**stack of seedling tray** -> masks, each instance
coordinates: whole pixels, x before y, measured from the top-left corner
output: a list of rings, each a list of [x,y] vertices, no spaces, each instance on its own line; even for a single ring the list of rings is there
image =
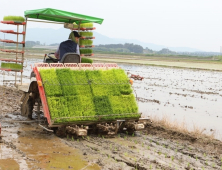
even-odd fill
[[[0,30],[0,32],[17,35],[17,39],[16,41],[12,40],[8,40],[4,39],[5,40],[0,39],[1,42],[8,43],[12,43],[16,44],[16,49],[0,49],[0,51],[11,53],[15,53],[15,59],[0,59],[2,61],[0,69],[2,70],[9,71],[21,72],[21,75],[23,71],[24,53],[25,41],[21,41],[19,43],[18,36],[18,35],[22,35],[23,37],[22,39],[24,40],[25,32],[25,27],[26,23],[24,17],[18,16],[5,16],[1,22],[1,23],[5,24],[16,25],[17,27],[17,31],[12,30]],[[23,27],[23,31],[21,32],[18,31],[19,29],[19,25],[22,25]],[[15,74],[15,83],[16,85],[17,78],[17,74]],[[22,49],[19,49],[19,44],[23,45],[22,46]],[[20,58],[18,55],[19,53],[21,56]],[[21,77],[21,83],[22,81],[22,75]]]
[[[94,47],[93,42],[93,40],[91,40],[96,38],[94,37],[93,36],[93,32],[91,31],[95,29],[95,27],[93,27],[93,23],[82,23],[84,24],[80,24],[80,28],[81,32],[80,33],[81,37],[79,41],[80,51],[81,56],[93,56],[93,52],[92,47]],[[74,30],[77,30],[78,29],[78,25],[74,24]]]
[[[112,121],[118,119],[138,119],[140,116],[134,94],[132,93],[132,89],[127,76],[123,69],[95,70],[73,70],[69,68],[47,68],[41,69],[40,67],[39,71],[43,83],[51,118],[51,119],[54,124],[75,122],[108,121]]]

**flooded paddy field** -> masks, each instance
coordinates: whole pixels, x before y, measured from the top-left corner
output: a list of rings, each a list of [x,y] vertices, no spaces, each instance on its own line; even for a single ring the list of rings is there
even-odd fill
[[[99,169],[110,170],[135,170],[158,169],[174,170],[175,169],[210,169],[222,169],[222,145],[221,141],[215,139],[203,137],[198,138],[192,134],[179,132],[165,127],[162,127],[154,121],[147,124],[145,130],[131,134],[125,134],[121,133],[112,138],[106,138],[103,136],[90,135],[84,138],[73,138],[70,135],[65,138],[59,138],[52,133],[44,131],[36,122],[31,123],[19,122],[28,120],[20,115],[19,100],[22,93],[11,87],[13,85],[8,82],[7,87],[0,86],[0,120],[2,128],[2,139],[0,143],[0,170],[9,169],[20,169],[24,170],[29,169],[56,169],[95,170]],[[143,81],[138,80],[134,80],[133,88],[137,99],[140,111],[144,117],[149,116],[151,119],[156,117],[169,119],[173,122],[181,124],[185,123],[190,131],[195,127],[199,127],[209,134],[214,133],[219,137],[222,131],[220,122],[222,122],[221,104],[222,100],[222,72],[201,70],[183,69],[123,64],[119,64],[129,75],[134,74],[144,77]],[[28,66],[23,73],[23,80],[28,83],[31,70],[30,64],[38,62],[42,62],[42,60],[28,60]],[[8,79],[14,78],[11,72],[3,78]],[[3,80],[2,71],[0,74],[0,80]]]
[[[198,128],[205,129],[206,133],[210,133],[214,132],[217,137],[221,139],[222,137],[222,104],[222,72],[205,70],[181,69],[162,67],[144,66],[120,64],[123,69],[132,74],[144,77],[143,81],[135,80],[133,86],[137,99],[139,105],[139,109],[143,116],[162,117],[166,117],[172,121],[174,121],[187,124],[189,129]]]

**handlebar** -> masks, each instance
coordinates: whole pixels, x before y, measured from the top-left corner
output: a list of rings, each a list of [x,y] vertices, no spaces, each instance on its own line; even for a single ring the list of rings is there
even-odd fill
[[[45,54],[44,59],[45,62],[46,58],[47,57],[51,59],[55,62],[58,62],[60,60],[51,56],[52,55],[56,54],[54,53],[47,53],[49,54]]]

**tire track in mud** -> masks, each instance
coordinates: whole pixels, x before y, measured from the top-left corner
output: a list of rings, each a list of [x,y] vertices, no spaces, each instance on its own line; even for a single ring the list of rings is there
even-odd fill
[[[124,134],[120,134],[114,138],[108,138],[92,136],[89,136],[83,139],[72,140],[70,139],[62,139],[65,143],[71,147],[75,147],[83,151],[83,155],[92,155],[97,163],[104,169],[129,169],[131,168],[139,170],[154,169],[163,169],[167,170],[176,169],[221,169],[222,164],[222,160],[217,154],[213,152],[209,153],[202,149],[193,147],[187,143],[175,142],[171,140],[162,138],[156,136],[148,135],[144,133],[137,133],[132,136]]]

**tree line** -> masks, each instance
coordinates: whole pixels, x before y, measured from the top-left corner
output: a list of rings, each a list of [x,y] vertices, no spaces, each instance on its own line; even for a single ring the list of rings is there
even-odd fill
[[[96,47],[98,50],[102,50],[103,51],[102,49],[106,50],[109,49],[120,49],[116,51],[123,52],[128,52],[126,51],[133,53],[143,53],[143,47],[140,45],[135,44],[131,43],[126,43],[124,44],[111,44],[101,45],[101,44],[96,46]],[[127,50],[124,50],[125,49]]]

